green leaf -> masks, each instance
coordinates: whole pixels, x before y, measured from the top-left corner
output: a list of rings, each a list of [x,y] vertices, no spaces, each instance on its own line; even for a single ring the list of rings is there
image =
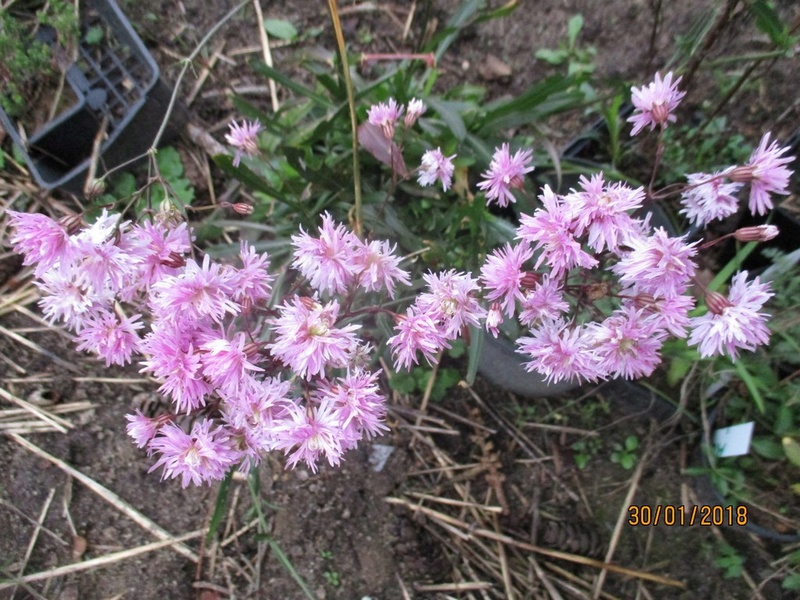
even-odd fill
[[[561,75],[554,75],[542,81],[535,83],[519,95],[511,100],[496,102],[489,106],[482,129],[484,131],[516,125],[531,123],[558,112],[583,106],[584,102],[584,93],[575,87],[578,81],[575,77],[569,77]]]
[[[436,111],[457,139],[461,142],[466,137],[467,129],[461,116],[459,110],[465,108],[466,104],[461,102],[446,101],[431,97],[427,99],[427,104]]]
[[[773,437],[767,436],[755,436],[751,442],[751,447],[753,452],[764,458],[771,460],[781,460],[785,457],[784,448]]]
[[[800,590],[800,573],[793,573],[784,578],[782,582],[782,588],[789,590]]]
[[[411,394],[417,389],[417,383],[414,377],[409,372],[401,371],[403,372],[398,372],[393,375],[390,380],[390,385],[392,389],[402,394]]]
[[[84,42],[89,45],[95,45],[100,43],[103,39],[104,35],[104,31],[103,27],[99,26],[91,26],[86,32],[84,36]]]
[[[300,95],[308,98],[314,101],[321,106],[328,108],[333,107],[333,103],[329,99],[298,83],[295,80],[260,61],[256,61],[251,64],[256,72],[274,81]]]
[[[579,14],[574,16],[569,20],[568,25],[568,43],[570,48],[574,47],[578,36],[582,28],[584,23],[584,19],[582,15]]]
[[[470,327],[470,333],[469,358],[467,372],[465,380],[469,385],[474,384],[478,369],[483,343],[485,333],[483,328]]]
[[[765,402],[758,385],[758,381],[753,377],[742,360],[737,360],[734,365],[739,376],[745,384],[759,412],[763,414],[765,411]]]
[[[560,65],[567,59],[567,53],[562,50],[557,50],[544,48],[536,51],[534,55],[536,59],[543,60],[552,65]]]
[[[298,36],[298,31],[292,23],[286,20],[276,19],[265,19],[264,24],[264,28],[270,36],[287,41],[294,41]]]
[[[220,484],[216,499],[214,506],[214,511],[210,520],[206,537],[206,544],[210,545],[215,536],[223,517],[225,516],[233,473],[234,469],[232,467],[227,473],[225,477]]]
[[[170,180],[176,179],[183,176],[184,168],[177,150],[173,147],[163,147],[157,153],[157,161],[160,173],[165,179]]]
[[[492,20],[506,17],[512,14],[520,5],[519,0],[509,0],[506,4],[495,9],[491,10],[485,12],[475,20],[475,24],[486,22]]]
[[[785,49],[792,43],[788,34],[788,24],[782,20],[772,4],[763,0],[756,0],[748,4],[750,11],[756,16],[756,24],[759,29],[768,35],[771,41],[780,48]]]
[[[800,444],[793,438],[787,436],[782,439],[782,445],[786,456],[793,465],[800,467]]]

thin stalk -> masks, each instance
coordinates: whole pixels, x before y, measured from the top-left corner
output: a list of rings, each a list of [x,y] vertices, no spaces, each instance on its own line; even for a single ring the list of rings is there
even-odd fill
[[[359,148],[357,131],[358,125],[355,106],[355,97],[351,78],[343,33],[337,4],[337,0],[328,0],[329,10],[336,38],[344,82],[347,93],[352,132],[353,169],[354,185],[354,204],[352,216],[353,228],[355,234],[361,238],[362,232],[362,206],[360,172],[358,153]]]

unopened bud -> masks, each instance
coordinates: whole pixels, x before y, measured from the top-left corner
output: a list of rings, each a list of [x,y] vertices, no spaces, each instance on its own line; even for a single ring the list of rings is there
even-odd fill
[[[84,193],[87,199],[87,200],[91,200],[103,194],[106,190],[106,183],[104,179],[93,179],[87,183],[84,187]]]
[[[426,107],[421,100],[415,98],[408,102],[406,114],[404,118],[404,126],[409,129],[426,110]]]
[[[239,202],[232,204],[232,209],[237,213],[243,215],[250,215],[254,213],[254,209],[251,205],[244,203]]]
[[[754,177],[754,167],[749,165],[738,166],[726,172],[727,177],[729,178],[731,182],[740,183],[748,183],[752,181]]]
[[[540,284],[541,280],[541,275],[535,272],[528,271],[524,273],[520,281],[520,285],[522,289],[533,289]]]
[[[73,235],[79,232],[82,228],[82,218],[80,214],[73,214],[71,215],[67,215],[59,219],[58,223],[65,229],[68,235]]]
[[[773,225],[759,225],[761,226],[743,227],[734,232],[733,236],[736,240],[744,242],[752,242],[750,241],[761,242],[768,241],[774,238],[778,235],[779,231],[777,227]]]
[[[177,269],[185,266],[186,262],[183,256],[174,251],[171,251],[166,259],[161,259],[161,264],[168,267]]]
[[[248,359],[252,359],[260,355],[261,349],[261,344],[253,342],[249,342],[244,346],[243,351],[245,355]]]
[[[705,300],[709,311],[716,315],[722,315],[725,309],[734,306],[731,302],[720,293],[711,291],[706,294]]]
[[[650,294],[644,293],[638,293],[634,299],[634,306],[639,309],[652,307],[656,304],[656,299]]]

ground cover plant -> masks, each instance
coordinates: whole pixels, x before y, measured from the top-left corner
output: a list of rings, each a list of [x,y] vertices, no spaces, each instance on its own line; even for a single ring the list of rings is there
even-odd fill
[[[45,318],[63,320],[78,336],[80,348],[98,353],[108,366],[138,360],[174,404],[166,413],[129,415],[128,432],[166,478],[178,478],[183,486],[230,479],[235,467],[244,472],[263,461],[277,467],[265,452],[283,451],[291,468],[303,462],[314,474],[322,461],[338,466],[346,450],[385,431],[388,390],[380,375],[422,363],[433,367],[422,400],[427,407],[440,356],[461,336],[468,337],[472,369],[481,335],[494,335],[517,314],[527,331],[517,344],[523,361],[547,380],[586,382],[651,375],[667,336],[684,338],[704,356],[727,354],[732,359],[769,341],[763,307],[772,293],[765,282],[732,271],[701,287],[707,312],[690,314],[696,301],[687,288],[698,281],[697,254],[729,239],[754,243],[774,239],[778,229],[768,224],[744,227],[702,242],[655,228],[633,210],[667,196],[682,199],[682,214],[699,226],[737,212],[741,190],[747,192],[748,212],[763,217],[778,196],[789,194],[790,151],[767,133],[742,163],[706,173],[685,173],[688,182],[672,187],[656,186],[665,132],[672,128],[685,90],[674,72],[659,72],[651,83],[634,85],[632,127],[652,131],[655,158],[643,184],[615,181],[616,174],[587,173],[569,193],[533,188],[526,175],[539,165],[527,143],[499,141],[505,127],[530,126],[583,100],[582,71],[535,86],[526,95],[480,110],[466,99],[476,92],[462,88],[455,97],[424,93],[435,81],[435,69],[408,64],[378,72],[375,82],[350,82],[314,66],[315,88],[295,82],[272,67],[260,66],[260,73],[292,89],[301,100],[274,118],[239,98],[240,112],[222,135],[232,150],[214,161],[251,191],[245,198],[211,205],[212,215],[187,226],[184,218],[203,208],[176,201],[167,186],[160,205],[153,202],[150,183],[122,201],[119,208],[136,205],[136,224],[100,206],[62,221],[10,209],[10,243],[42,279],[38,286]],[[487,437],[477,441],[502,513],[507,503],[496,477],[501,458]],[[320,556],[327,589],[341,588],[342,581],[327,549]],[[310,593],[279,545],[267,545],[302,591]],[[487,527],[479,529],[518,549],[542,551]],[[233,214],[247,216],[236,224],[249,233],[241,243],[229,241]],[[526,581],[513,567],[503,578],[503,594]],[[518,204],[535,207],[518,215],[519,225],[496,211]],[[636,463],[629,435],[622,446],[626,469]],[[267,531],[256,492],[253,499],[260,535]],[[471,415],[467,424],[480,430],[481,419]],[[418,511],[396,496],[391,503]],[[496,14],[472,12],[472,19],[500,15]],[[412,424],[419,435],[424,414]],[[589,564],[611,570],[608,560]],[[719,292],[733,275],[729,294]]]

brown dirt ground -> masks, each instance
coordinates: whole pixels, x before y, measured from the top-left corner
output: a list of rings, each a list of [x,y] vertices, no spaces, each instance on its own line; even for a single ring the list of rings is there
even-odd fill
[[[391,434],[375,442],[394,449],[384,469],[375,474],[370,463],[374,444],[349,453],[342,468],[286,471],[278,458],[263,461],[257,502],[245,481],[234,481],[223,523],[223,543],[204,548],[197,538],[185,543],[204,558],[202,568],[172,549],[162,549],[105,566],[20,587],[15,597],[59,600],[233,598],[293,599],[306,597],[280,560],[279,547],[316,599],[506,598],[504,579],[524,598],[553,598],[548,586],[556,586],[564,597],[591,597],[568,592],[569,577],[596,578],[599,570],[533,553],[481,536],[482,529],[546,546],[602,557],[620,513],[625,511],[632,473],[607,460],[613,445],[634,433],[651,452],[643,464],[631,503],[676,505],[693,500],[693,481],[680,473],[691,462],[697,442],[696,430],[683,423],[672,429],[659,428],[649,413],[617,401],[618,392],[581,390],[563,399],[521,399],[478,382],[473,392],[460,388],[422,414],[416,412],[420,398],[392,398]],[[153,382],[121,383],[113,380],[137,377],[136,368],[106,369],[73,351],[68,340],[27,315],[13,312],[0,315],[0,386],[20,399],[57,406],[86,400],[92,407],[65,417],[76,426],[67,433],[33,433],[25,438],[118,495],[126,503],[175,536],[207,526],[217,488],[181,488],[177,481],[159,482],[157,474],[147,474],[151,461],[124,436],[124,415],[156,398]],[[671,56],[674,35],[686,30],[706,3],[666,1],[650,54],[654,2],[523,1],[513,18],[470,27],[444,58],[442,85],[466,79],[488,85],[493,96],[517,93],[549,70],[531,57],[537,48],[555,47],[564,36],[568,17],[582,12],[587,20],[581,43],[597,47],[598,74],[609,79],[646,79]],[[154,542],[158,538],[54,464],[7,436],[0,438],[0,574],[37,572]],[[752,591],[740,579],[725,580],[713,565],[721,535],[747,556],[746,569],[757,586],[768,577],[771,546],[729,529],[622,527],[613,563],[683,582],[684,590],[609,572],[603,591],[614,598],[751,598]],[[226,0],[211,3],[150,0],[123,4],[169,77],[175,77],[177,57],[187,54],[208,29],[236,3]],[[259,45],[250,8],[222,31],[223,55],[191,108],[191,120],[219,137],[234,110],[223,94],[227,86],[252,86],[252,100],[268,107],[264,86],[246,66],[247,56],[235,50]],[[439,27],[459,4],[456,0],[418,2],[409,37],[401,39],[406,3],[343,3],[346,32],[354,47],[377,52],[412,50],[427,28]],[[731,116],[734,129],[750,133],[772,128],[785,136],[797,126],[798,113],[794,98],[797,61],[760,77],[740,95]],[[274,49],[275,65],[290,67],[299,50],[334,49],[323,4],[280,0],[263,5],[268,17],[290,19],[302,32],[318,26],[323,33],[304,44]],[[204,154],[182,141],[199,196],[208,195]],[[572,444],[585,437],[601,439],[602,444],[585,470],[576,469]],[[480,73],[490,54],[511,68],[511,75],[489,81]],[[561,144],[588,120],[579,116],[553,127],[552,138]],[[497,507],[499,512],[420,499],[420,493]],[[488,582],[466,593],[434,586],[458,582]],[[259,533],[254,524],[256,505],[267,514],[268,531]],[[584,433],[525,426],[536,421],[582,429]],[[764,40],[736,38],[735,31],[725,43],[757,48]],[[545,521],[563,535],[560,543],[544,542]],[[781,591],[768,581],[761,590],[762,597],[779,598]],[[22,335],[50,355],[22,345],[7,333]],[[27,285],[12,278],[2,289],[6,295]],[[41,514],[43,524],[29,557],[26,552]],[[796,6],[782,2],[786,16],[797,16]],[[2,262],[12,274],[19,268],[6,256]],[[420,505],[440,512],[423,515]],[[407,504],[388,504],[387,496]]]

